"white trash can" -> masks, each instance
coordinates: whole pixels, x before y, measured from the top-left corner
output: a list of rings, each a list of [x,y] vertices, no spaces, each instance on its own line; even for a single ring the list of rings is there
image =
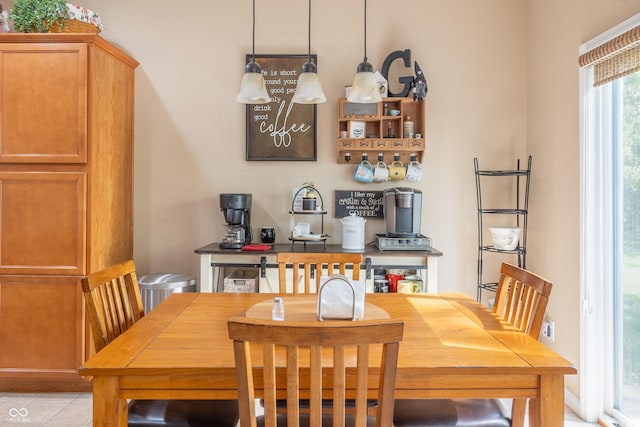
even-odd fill
[[[169,296],[174,293],[196,292],[196,278],[191,276],[168,273],[156,273],[154,274],[148,274],[138,277],[145,313],[147,313],[157,306],[161,302]]]

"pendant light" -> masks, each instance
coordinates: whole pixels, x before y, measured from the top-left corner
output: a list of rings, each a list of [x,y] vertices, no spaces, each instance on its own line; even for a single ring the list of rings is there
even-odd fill
[[[309,0],[309,11],[308,34],[308,60],[302,67],[302,72],[298,78],[296,90],[291,102],[303,104],[316,104],[326,102],[326,98],[323,91],[317,72],[317,66],[311,60],[310,52],[311,36],[311,0]]]
[[[263,104],[271,102],[271,100],[268,94],[261,68],[255,61],[255,0],[253,0],[253,5],[252,56],[251,61],[245,66],[245,73],[242,79],[240,91],[236,99],[238,103],[253,104]]]
[[[357,68],[357,73],[354,78],[350,93],[348,97],[348,102],[359,103],[376,103],[381,101],[381,97],[376,80],[372,65],[367,61],[366,46],[366,33],[367,19],[366,14],[367,4],[367,0],[364,0],[364,58]]]

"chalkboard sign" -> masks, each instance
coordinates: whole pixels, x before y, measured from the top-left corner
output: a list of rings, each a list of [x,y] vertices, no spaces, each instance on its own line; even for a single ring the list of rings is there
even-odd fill
[[[316,161],[316,104],[296,104],[291,101],[296,89],[298,76],[301,72],[302,65],[308,60],[308,55],[255,55],[255,61],[261,66],[268,93],[272,100],[269,104],[246,105],[246,160],[281,160]],[[311,55],[312,61],[317,64],[317,55]],[[251,55],[247,55],[247,64],[251,59]]]
[[[361,217],[368,218],[384,218],[383,203],[383,191],[365,191],[361,190],[349,191],[336,191],[334,204],[335,208],[335,218],[341,218],[346,217],[353,213]]]

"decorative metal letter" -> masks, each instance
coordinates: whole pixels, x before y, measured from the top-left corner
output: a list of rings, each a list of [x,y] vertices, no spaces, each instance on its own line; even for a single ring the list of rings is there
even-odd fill
[[[405,67],[410,69],[411,63],[411,52],[408,48],[403,51],[395,51],[387,56],[383,63],[381,73],[389,83],[388,75],[390,66],[393,61],[397,59],[402,59]],[[389,84],[388,95],[390,97],[406,97],[409,93],[413,85],[414,77],[412,76],[403,76],[397,80],[404,85],[402,92],[397,94],[391,92],[391,85]]]

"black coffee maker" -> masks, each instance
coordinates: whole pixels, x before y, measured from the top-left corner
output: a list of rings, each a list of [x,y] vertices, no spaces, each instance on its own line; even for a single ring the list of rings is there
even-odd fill
[[[252,194],[220,194],[219,199],[220,209],[223,213],[227,225],[227,229],[224,238],[220,244],[220,248],[225,249],[239,249],[252,242],[252,232],[250,222],[250,217]]]

